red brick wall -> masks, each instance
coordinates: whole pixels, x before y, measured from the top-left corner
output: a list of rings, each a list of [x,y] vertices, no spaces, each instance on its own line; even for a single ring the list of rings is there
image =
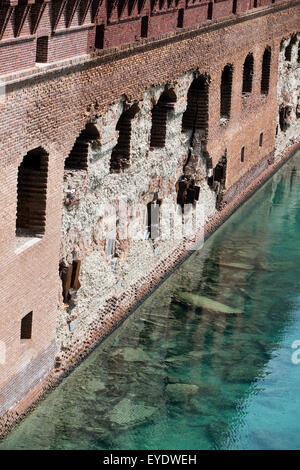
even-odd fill
[[[141,16],[149,15],[149,28],[148,37],[154,37],[171,32],[177,31],[178,9],[184,9],[183,27],[189,27],[231,16],[233,12],[233,0],[220,0],[195,2],[191,0],[186,3],[182,0],[169,6],[166,0],[163,4],[157,0],[153,4],[150,0],[146,0],[139,12],[137,1],[130,12],[128,1],[121,0],[117,3],[94,0],[83,17],[84,5],[89,5],[88,0],[79,3],[77,9],[72,16],[69,1],[61,11],[57,0],[51,0],[50,4],[41,2],[30,4],[28,6],[20,5],[9,7],[0,6],[0,46],[1,50],[0,67],[0,75],[34,66],[35,60],[36,37],[49,36],[49,50],[48,61],[53,62],[95,51],[94,44],[95,28],[97,24],[105,24],[104,49],[134,42],[141,39]],[[236,0],[236,13],[239,14],[254,7],[254,0]],[[268,6],[272,4],[272,0],[257,0],[257,6]],[[212,6],[212,19],[208,18],[208,5]],[[125,8],[120,9],[119,5],[121,1]],[[89,31],[89,26],[94,31]],[[10,42],[5,43],[8,38]]]
[[[21,39],[16,40],[14,39],[3,42],[0,41],[0,66],[1,74],[6,74],[18,70],[34,67],[35,63],[35,37],[30,38],[25,40]]]
[[[49,57],[48,62],[54,62],[60,60],[69,58],[69,57],[82,55],[87,53],[88,38],[89,32],[91,28],[87,27],[78,30],[72,31],[67,30],[57,31],[54,35],[49,42]]]

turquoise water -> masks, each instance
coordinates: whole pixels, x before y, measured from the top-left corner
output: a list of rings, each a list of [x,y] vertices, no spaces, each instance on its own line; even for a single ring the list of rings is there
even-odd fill
[[[207,241],[202,249],[196,252],[178,269],[105,341],[12,432],[1,445],[1,449],[291,449],[300,449],[300,365],[292,363],[292,343],[300,337],[300,151]]]

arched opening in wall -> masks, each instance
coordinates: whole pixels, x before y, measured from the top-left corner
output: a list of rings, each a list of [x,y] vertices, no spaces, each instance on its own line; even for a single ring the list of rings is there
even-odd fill
[[[241,148],[240,159],[240,160],[243,164],[244,161],[245,153],[245,148],[243,145]]]
[[[232,84],[233,70],[233,66],[231,64],[227,64],[224,68],[222,72],[221,83],[221,87],[220,116],[221,119],[230,119],[231,104]]]
[[[176,95],[173,90],[165,90],[160,97],[157,103],[152,110],[152,122],[150,143],[150,147],[165,147],[167,124],[168,112],[174,110],[174,104],[176,101]]]
[[[210,20],[211,20],[213,15],[213,2],[211,2],[208,4],[207,19]]]
[[[32,335],[32,325],[33,313],[32,311],[22,318],[21,322],[20,335],[20,339],[22,340],[27,339],[31,339]]]
[[[214,181],[214,182],[218,182],[223,184],[224,187],[225,185],[226,179],[227,161],[227,157],[225,156],[223,156],[218,163],[214,169],[213,175]]]
[[[110,165],[110,171],[113,173],[118,173],[129,167],[130,163],[130,155],[131,133],[131,122],[137,113],[139,109],[138,105],[135,104],[125,111],[124,110],[116,126],[116,130],[119,132],[118,141],[112,152],[111,156]]]
[[[208,183],[211,188],[215,191],[217,196],[216,201],[216,207],[218,210],[221,209],[222,205],[223,196],[225,188],[226,181],[227,165],[227,149],[225,149],[225,152],[214,169],[212,176],[208,179]],[[244,160],[244,154],[245,150],[243,146],[241,152],[241,162],[245,161]]]
[[[261,83],[261,94],[263,94],[267,95],[269,91],[270,74],[271,60],[271,49],[268,45],[265,49],[263,56],[262,64]]]
[[[293,35],[290,40],[289,44],[286,46],[285,51],[285,61],[289,61],[290,62],[292,58],[292,53],[293,47],[297,41],[297,36],[295,35]]]
[[[244,94],[253,92],[252,91],[253,73],[254,69],[254,59],[252,53],[249,53],[246,58],[244,62],[243,71],[243,80],[242,93]]]
[[[99,131],[93,123],[87,123],[84,129],[77,138],[73,147],[69,155],[65,161],[65,170],[87,170],[88,166],[88,152],[90,143],[100,138]]]
[[[185,129],[203,130],[207,130],[208,126],[209,85],[209,78],[205,75],[201,75],[197,78],[195,78],[189,88],[187,96],[187,106],[186,110],[183,115],[182,122],[182,128]]]
[[[17,195],[16,236],[27,236],[42,237],[45,231],[46,217],[47,179],[48,173],[48,155],[43,149],[39,147],[27,153],[19,167],[18,172]]]

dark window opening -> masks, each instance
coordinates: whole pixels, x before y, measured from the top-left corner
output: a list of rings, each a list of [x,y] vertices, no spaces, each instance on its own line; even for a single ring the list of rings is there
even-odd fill
[[[65,169],[70,170],[87,170],[88,166],[88,154],[90,143],[96,140],[100,137],[99,133],[96,127],[93,123],[87,123],[85,128],[80,134],[77,138],[73,147],[69,155],[65,160]]]
[[[291,61],[292,57],[292,53],[293,47],[297,40],[297,36],[295,35],[293,35],[290,40],[289,44],[286,46],[285,51],[285,60],[287,61]]]
[[[223,118],[230,119],[231,104],[232,82],[233,69],[232,65],[227,64],[224,68],[222,73],[221,82],[221,90],[220,113],[220,117]]]
[[[184,20],[184,9],[182,8],[178,10],[177,27],[179,28],[183,28]]]
[[[264,52],[263,56],[262,65],[261,86],[261,94],[265,94],[267,95],[269,91],[270,74],[271,58],[271,49],[268,45]]]
[[[208,5],[208,14],[207,19],[210,20],[212,19],[213,13],[213,4],[211,1]]]
[[[148,26],[149,20],[148,16],[143,16],[141,22],[141,37],[143,38],[147,38],[148,34]]]
[[[281,131],[285,132],[289,126],[290,125],[290,121],[291,111],[292,111],[290,106],[280,106],[279,111],[279,123]]]
[[[74,300],[75,296],[81,285],[79,279],[81,264],[81,260],[74,260],[72,264],[68,266],[61,264],[60,267],[60,275],[62,282],[62,291],[64,302],[67,303]]]
[[[201,75],[198,79],[194,79],[188,91],[187,98],[187,106],[186,110],[183,115],[182,124],[182,129],[195,129],[206,130],[208,126],[208,107],[209,103],[208,98],[208,90],[209,86],[208,79],[205,75]]]
[[[150,143],[150,147],[165,147],[167,124],[168,113],[174,109],[174,104],[176,101],[176,97],[175,93],[171,90],[167,90],[162,93],[157,103],[152,110],[152,122]]]
[[[199,200],[200,188],[200,187],[195,185],[195,180],[193,179],[183,179],[185,180],[178,181],[176,185],[177,199],[177,204],[179,204],[182,208],[183,209],[185,204],[194,204],[196,200],[197,201]]]
[[[36,63],[46,63],[48,60],[48,36],[44,36],[44,37],[37,38],[36,49]]]
[[[104,47],[104,32],[105,28],[103,24],[96,26],[95,39],[95,48],[98,49],[103,49]]]
[[[31,339],[32,335],[32,321],[33,313],[32,311],[26,315],[21,321],[21,326],[20,339]]]
[[[253,7],[256,8],[257,8],[258,4],[258,2],[259,1],[255,0],[254,1]]]
[[[252,53],[248,54],[245,60],[243,68],[243,82],[242,93],[251,93],[252,91],[253,74],[254,66],[254,59]]]
[[[235,14],[236,14],[237,8],[237,0],[233,0],[232,13]]]
[[[241,162],[244,162],[245,151],[245,147],[243,146],[241,149],[241,153],[240,158]]]
[[[17,195],[16,236],[41,236],[45,233],[46,213],[47,181],[48,167],[48,154],[42,148],[38,148],[27,153],[19,167],[18,172]]]
[[[124,111],[118,121],[116,126],[116,130],[119,131],[118,141],[112,152],[110,163],[110,172],[118,173],[129,167],[130,163],[130,155],[131,133],[131,122],[137,113],[139,109],[138,105],[136,104],[126,111]]]
[[[147,229],[149,234],[149,238],[153,239],[157,239],[159,237],[160,233],[160,208],[162,201],[157,199],[147,204]]]
[[[259,142],[259,146],[262,147],[263,143],[263,132],[260,133]]]

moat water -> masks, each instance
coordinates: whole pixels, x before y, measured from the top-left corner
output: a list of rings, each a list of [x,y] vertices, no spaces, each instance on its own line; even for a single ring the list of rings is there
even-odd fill
[[[197,251],[180,267],[107,339],[26,418],[2,443],[1,449],[272,449],[300,449],[300,364],[296,366],[297,352],[291,345],[300,338],[300,151],[247,202]]]

